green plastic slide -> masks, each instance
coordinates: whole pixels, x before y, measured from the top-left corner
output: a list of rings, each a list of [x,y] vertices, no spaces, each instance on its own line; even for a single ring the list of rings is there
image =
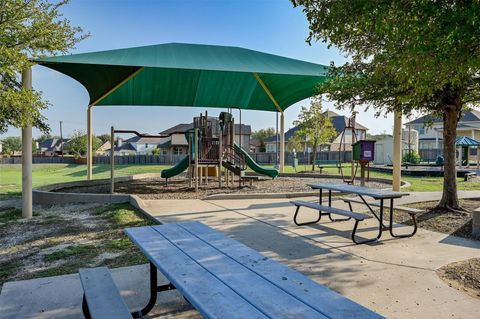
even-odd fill
[[[248,166],[250,168],[254,171],[260,174],[266,175],[272,178],[272,179],[278,176],[279,172],[275,169],[265,168],[257,164],[250,155],[236,144],[234,144],[235,151],[240,153],[244,155]]]
[[[185,157],[179,162],[174,166],[171,168],[162,170],[161,173],[161,177],[169,179],[168,178],[172,177],[181,173],[186,169],[188,168],[189,164],[189,157],[188,155]]]

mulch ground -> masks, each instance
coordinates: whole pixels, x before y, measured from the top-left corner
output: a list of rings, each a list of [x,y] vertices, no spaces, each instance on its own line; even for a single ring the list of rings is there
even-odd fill
[[[219,187],[217,179],[211,179],[207,185],[204,184],[199,186],[199,191],[195,193],[194,188],[190,188],[186,178],[177,179],[170,181],[168,185],[165,185],[165,180],[160,178],[154,178],[135,180],[115,183],[115,193],[135,194],[144,199],[201,199],[213,194],[240,194],[263,193],[288,193],[313,191],[307,184],[312,183],[342,183],[341,179],[307,177],[279,177],[273,180],[269,179],[265,179],[258,181],[254,181],[251,187],[247,181],[240,189],[237,181],[229,186]],[[85,186],[65,188],[58,190],[59,192],[80,193],[110,193],[109,184],[94,186]],[[374,188],[384,188],[389,186],[387,184],[376,182],[368,182],[366,186]]]
[[[419,228],[425,229],[460,237],[477,240],[480,240],[480,236],[474,236],[471,234],[472,228],[472,211],[480,207],[480,199],[467,199],[460,201],[462,207],[466,211],[458,213],[435,208],[437,202],[425,202],[408,205],[408,206],[424,210],[426,212],[417,214],[417,221]],[[412,222],[408,214],[402,213],[398,213],[393,217],[396,222],[408,225],[412,225]]]
[[[437,270],[437,274],[446,282],[452,287],[465,292],[472,296],[476,297],[480,297],[480,258],[473,258],[468,260],[452,263],[441,268]]]

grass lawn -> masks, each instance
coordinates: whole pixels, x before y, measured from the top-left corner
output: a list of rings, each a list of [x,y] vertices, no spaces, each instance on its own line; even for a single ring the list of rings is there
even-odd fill
[[[0,208],[0,245],[2,249],[0,256],[0,288],[7,281],[29,279],[75,273],[82,267],[94,267],[104,265],[112,268],[146,263],[147,259],[126,236],[123,232],[125,227],[131,227],[151,225],[152,221],[144,219],[130,204],[118,204],[105,206],[85,205],[70,205],[48,208],[49,209],[36,208],[33,219],[27,220],[21,219],[21,210],[11,207]]]
[[[86,180],[86,165],[66,164],[33,164],[33,178],[32,182],[34,187],[39,186],[56,183],[82,180]],[[20,196],[21,192],[21,165],[0,165],[0,199],[10,196]],[[144,173],[158,173],[163,169],[170,166],[152,165],[115,165],[115,176],[123,176]],[[94,165],[93,170],[93,175],[94,179],[108,178],[110,175],[110,167],[107,163],[102,165]]]
[[[80,180],[85,180],[86,176],[86,165],[64,164],[33,164],[33,187],[49,184]],[[21,165],[0,165],[0,200],[12,196],[20,196],[21,192]],[[405,176],[401,179],[410,183],[410,187],[403,189],[406,191],[441,191],[443,186],[443,177],[415,177]],[[123,176],[142,173],[157,173],[170,166],[152,165],[117,165],[115,171],[117,176]],[[109,178],[110,165],[106,164],[104,165],[94,165],[93,172],[94,179]],[[458,190],[480,190],[480,181],[473,181],[465,182],[462,178],[458,178]],[[334,165],[325,167],[323,172],[329,174],[338,175],[338,170]],[[371,172],[371,176],[391,179],[391,174],[385,173]],[[311,170],[310,166],[301,165],[296,169],[298,171]],[[285,172],[290,173],[296,172],[292,166],[285,166]]]
[[[402,180],[411,183],[410,187],[404,188],[401,190],[412,192],[442,191],[443,187],[443,177],[422,177],[402,176]],[[480,190],[480,181],[470,181],[466,182],[461,178],[457,178],[457,182],[458,190]],[[325,165],[323,173],[334,175],[339,175],[338,170],[335,165]],[[392,174],[376,172],[370,172],[370,177],[375,177],[388,179],[392,179]],[[300,165],[297,168],[297,172],[304,171],[311,171],[311,165]],[[296,172],[293,166],[285,166],[285,173],[294,173]],[[346,165],[345,168],[344,173],[349,172],[350,165]],[[360,175],[359,171],[357,173],[357,179]],[[315,172],[319,172],[318,167]]]

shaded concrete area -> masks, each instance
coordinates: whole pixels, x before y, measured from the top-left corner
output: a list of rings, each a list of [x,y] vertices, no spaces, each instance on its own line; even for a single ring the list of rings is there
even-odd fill
[[[0,318],[5,319],[34,318],[38,319],[51,318],[74,319],[84,318],[81,310],[82,290],[78,274],[68,275],[5,283],[0,296]],[[111,275],[130,309],[135,310],[141,309],[148,301],[149,295],[149,270],[148,265],[135,266],[113,269]],[[161,298],[157,298],[157,304],[149,318],[167,317],[172,318],[201,318],[197,311],[188,304],[177,291],[169,291],[161,294]],[[168,283],[165,278],[159,273],[159,284]]]
[[[415,237],[406,239],[394,239],[385,231],[379,243],[364,245],[354,245],[349,238],[353,225],[352,221],[333,223],[323,219],[319,224],[299,227],[295,225],[292,220],[294,209],[286,199],[276,199],[252,200],[193,201],[180,203],[173,201],[145,201],[146,210],[164,223],[199,220],[219,230],[268,256],[288,265],[313,279],[370,308],[390,318],[434,317],[439,318],[477,318],[480,307],[480,299],[473,298],[448,286],[436,275],[435,270],[448,263],[480,256],[480,242],[455,237],[420,229]],[[440,199],[440,193],[415,193],[397,202],[402,203]],[[363,222],[360,235],[367,237],[375,236],[377,224],[374,219]],[[480,192],[459,192],[462,198],[473,198],[480,197]],[[314,217],[313,211],[305,209],[305,218]],[[336,201],[333,206],[347,208],[344,203]],[[397,227],[397,232],[408,231],[407,227]],[[355,205],[355,210],[365,210],[363,206]],[[312,196],[304,200],[316,200]]]
[[[389,318],[478,318],[480,299],[471,297],[450,287],[437,277],[435,270],[447,263],[480,256],[480,242],[427,231],[420,229],[415,237],[406,239],[392,239],[386,231],[380,242],[368,245],[354,245],[350,239],[353,221],[333,223],[323,219],[319,224],[297,227],[292,220],[294,209],[287,199],[246,199],[242,200],[144,200],[141,204],[143,209],[164,223],[198,220],[210,226],[262,253],[299,271],[322,284]],[[80,306],[82,292],[77,274],[29,281],[5,283],[0,298],[0,318],[82,318]],[[114,270],[114,278],[131,309],[137,309],[146,302],[148,290],[148,269],[145,265]],[[194,318],[199,316],[177,292],[159,293],[153,318]],[[401,203],[439,199],[440,193],[415,193],[396,202]],[[361,224],[360,236],[369,237],[374,236],[378,224],[372,219]],[[460,192],[461,197],[480,198],[480,192]],[[308,219],[316,216],[313,210],[304,209],[303,218]],[[343,203],[336,201],[333,206],[346,208]],[[403,227],[397,227],[398,232],[410,230]],[[355,210],[365,210],[362,206],[354,205]],[[316,197],[308,197],[304,199],[314,201]]]

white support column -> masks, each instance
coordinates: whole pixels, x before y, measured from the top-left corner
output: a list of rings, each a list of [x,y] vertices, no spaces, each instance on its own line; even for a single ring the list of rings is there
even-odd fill
[[[32,218],[33,214],[32,203],[32,134],[32,125],[28,125],[22,128],[22,218]],[[30,66],[23,71],[22,76],[22,84],[23,88],[32,90],[32,72]]]
[[[280,155],[279,168],[279,172],[282,173],[284,172],[285,152],[285,138],[284,119],[284,113],[283,110],[280,114],[280,150],[279,157]]]
[[[462,169],[463,167],[463,155],[462,148],[460,145],[458,148],[458,165],[459,169]]]
[[[477,170],[480,170],[480,148],[478,145],[477,148]]]
[[[394,139],[393,150],[393,170],[392,189],[399,192],[401,184],[401,172],[402,150],[402,114],[398,111],[394,111],[394,124],[393,135]]]
[[[92,107],[94,106],[88,106],[87,111],[87,180],[91,180],[92,178],[92,166],[93,162],[92,145],[93,138],[92,137],[93,132],[92,129]]]

